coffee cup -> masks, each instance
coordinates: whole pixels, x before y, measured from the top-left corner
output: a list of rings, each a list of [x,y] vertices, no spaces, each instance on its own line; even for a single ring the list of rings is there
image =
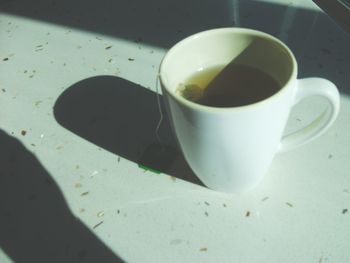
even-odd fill
[[[301,79],[297,78],[298,69],[296,60],[292,52],[283,42],[266,33],[246,28],[219,28],[198,33],[188,37],[176,44],[165,54],[159,69],[159,78],[168,115],[176,138],[186,160],[193,171],[206,186],[217,191],[235,193],[248,191],[257,186],[267,172],[276,154],[293,149],[311,141],[325,132],[335,120],[339,111],[339,93],[335,85],[328,80],[316,77]],[[308,125],[290,134],[283,134],[291,111],[298,102],[313,96],[320,96],[327,101],[327,109],[323,112],[320,108],[320,115]],[[219,104],[204,104],[197,98],[193,99],[185,96],[186,88],[197,86],[185,83],[193,76],[199,76],[208,69],[215,69],[206,88],[201,87],[201,94],[207,94],[206,99],[220,102]],[[267,91],[272,85],[260,80],[259,74],[272,80],[278,87]],[[240,80],[220,78],[225,75],[230,76],[235,74]],[[221,96],[220,100],[212,99],[212,94]],[[223,83],[227,88],[219,90]],[[222,98],[225,100],[225,104],[220,104]],[[242,80],[241,75],[247,75]],[[241,74],[243,68],[246,73]],[[203,89],[212,90],[207,92]]]

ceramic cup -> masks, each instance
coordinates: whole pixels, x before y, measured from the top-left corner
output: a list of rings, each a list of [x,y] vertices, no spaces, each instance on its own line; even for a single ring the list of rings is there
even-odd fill
[[[324,133],[336,119],[339,109],[339,94],[335,85],[326,79],[316,78],[297,79],[297,65],[296,60],[290,49],[278,39],[268,34],[258,31],[242,28],[221,28],[206,31],[193,35],[179,42],[167,52],[160,65],[159,75],[163,96],[174,132],[186,160],[193,171],[206,186],[214,190],[226,192],[242,192],[254,188],[261,180],[271,164],[276,153],[282,152],[302,145],[314,139]],[[214,107],[201,105],[190,101],[176,93],[177,86],[195,72],[199,70],[217,65],[224,65],[237,62],[238,63],[257,68],[273,77],[281,87],[279,91],[267,98],[251,104],[237,107]],[[329,106],[311,124],[291,134],[283,134],[291,109],[300,101],[311,96],[321,96],[327,100]]]

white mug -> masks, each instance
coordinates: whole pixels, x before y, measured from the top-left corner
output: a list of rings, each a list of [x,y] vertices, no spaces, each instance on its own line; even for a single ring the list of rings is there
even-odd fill
[[[159,74],[162,92],[175,135],[185,158],[192,170],[206,186],[214,190],[226,192],[242,192],[254,188],[261,180],[271,164],[276,153],[285,151],[304,144],[314,139],[327,130],[336,118],[339,110],[339,93],[334,84],[327,80],[318,78],[297,79],[297,65],[296,60],[290,49],[284,43],[272,36],[262,32],[243,28],[220,28],[206,31],[193,35],[179,42],[167,52],[160,65]],[[254,67],[268,74],[278,82],[281,88],[273,95],[260,101],[247,105],[235,107],[214,107],[201,105],[186,99],[176,92],[178,85],[199,70],[217,65],[227,65],[237,60],[238,63]],[[291,134],[283,135],[284,130],[291,110],[297,102],[311,96],[321,96],[328,101],[328,108],[309,125]]]

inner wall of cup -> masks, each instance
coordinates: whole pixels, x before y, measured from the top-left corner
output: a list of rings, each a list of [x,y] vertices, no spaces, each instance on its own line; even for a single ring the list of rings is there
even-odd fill
[[[250,66],[257,68],[270,75],[283,87],[293,74],[293,60],[290,54],[283,45],[266,35],[253,32],[229,32],[224,31],[210,32],[201,34],[185,40],[178,44],[170,50],[162,64],[161,73],[162,80],[167,88],[175,92],[177,86],[195,72],[201,69],[218,65],[226,65],[232,62]]]

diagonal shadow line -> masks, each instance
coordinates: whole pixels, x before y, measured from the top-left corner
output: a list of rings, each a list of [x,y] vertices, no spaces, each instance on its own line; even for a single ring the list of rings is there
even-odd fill
[[[331,19],[323,13],[294,6],[255,0],[245,1],[238,1],[227,0],[218,2],[210,0],[195,0],[191,1],[181,0],[174,1],[166,0],[151,0],[147,1],[129,0],[70,0],[2,0],[0,4],[1,13],[16,15],[97,33],[156,46],[168,48],[185,37],[197,32],[213,28],[234,26],[247,27],[263,31],[287,39],[282,39],[293,51],[299,63],[299,77],[319,76],[330,80],[335,83],[342,93],[350,94],[349,83],[350,75],[345,73],[349,57],[348,49],[350,37],[335,25]]]
[[[35,262],[39,263],[56,262],[76,263],[81,262],[92,263],[99,262],[124,263],[122,259],[116,255],[85,226],[70,211],[62,193],[57,185],[37,159],[17,140],[0,130],[0,247],[14,262],[19,263]]]
[[[177,142],[172,133],[168,119],[165,115],[158,131],[163,142],[157,142],[156,130],[160,117],[156,93],[127,80],[112,76],[96,76],[79,81],[67,89],[57,100],[54,107],[54,115],[58,123],[69,130],[90,142],[115,154],[138,164],[144,168],[168,174],[192,183],[202,185],[187,164],[177,146]],[[163,112],[165,112],[163,103],[160,99]]]
[[[0,4],[1,13],[16,15],[97,33],[156,46],[168,48],[185,37],[197,32],[213,28],[234,26],[247,27],[263,31],[282,38],[294,53],[299,63],[299,77],[319,76],[330,80],[335,83],[342,93],[350,94],[349,83],[350,75],[345,73],[349,56],[348,48],[350,37],[335,25],[331,19],[323,13],[294,6],[255,0],[245,1],[239,1],[227,0],[223,1],[201,0],[186,1],[154,0],[145,1],[131,0],[70,0],[2,0]]]
[[[232,25],[231,17],[229,11],[229,0],[217,2],[209,0],[193,1],[179,0],[175,1],[165,0],[151,0],[147,1],[127,0],[76,0],[72,1],[66,0],[5,0],[0,3],[0,9],[3,12],[40,20],[56,24],[122,38],[133,41],[142,41],[151,45],[165,47],[169,47],[184,37],[194,33],[205,29]]]

